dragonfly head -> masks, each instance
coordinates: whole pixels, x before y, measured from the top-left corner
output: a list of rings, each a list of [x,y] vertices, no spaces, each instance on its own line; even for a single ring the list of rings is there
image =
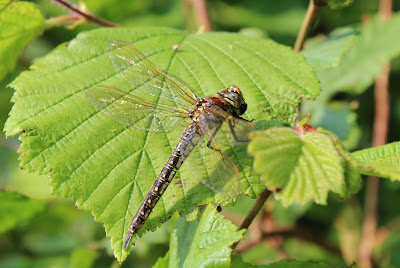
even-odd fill
[[[234,108],[236,112],[235,116],[239,116],[243,114],[246,110],[247,109],[247,105],[240,90],[237,86],[233,85],[225,89],[219,90],[218,95],[222,97]]]

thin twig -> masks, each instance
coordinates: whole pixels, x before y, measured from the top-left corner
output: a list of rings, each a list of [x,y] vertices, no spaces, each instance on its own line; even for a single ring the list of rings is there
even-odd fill
[[[212,30],[211,27],[210,21],[205,0],[193,0],[192,3],[193,3],[193,7],[196,18],[197,24],[200,27],[205,27],[202,29],[204,32],[208,32]]]
[[[374,245],[377,225],[377,211],[378,191],[379,181],[377,177],[369,177],[366,186],[365,216],[362,229],[362,234],[358,252],[359,264],[360,268],[370,268],[373,266],[371,253]],[[372,142],[374,147],[383,145],[387,142],[387,138],[389,117],[389,83],[390,65],[385,63],[383,73],[378,77],[375,83],[375,114],[373,130],[373,140]],[[380,0],[380,14],[383,19],[388,19],[390,16],[392,8],[392,0]]]
[[[85,12],[81,10],[76,6],[64,0],[52,0],[52,1],[57,3],[64,7],[65,8],[74,12],[80,15],[85,18],[89,21],[93,22],[106,27],[119,27],[119,25],[108,21],[101,18],[99,18],[88,12]]]
[[[286,238],[290,238],[294,237],[299,239],[313,243],[320,246],[326,250],[338,255],[340,255],[341,251],[339,247],[323,239],[319,236],[308,230],[303,228],[295,227],[297,228],[282,229],[269,232],[264,232],[258,241],[254,240],[247,243],[242,246],[236,250],[236,253],[240,253],[247,250],[252,247],[258,244],[263,240],[266,240],[277,237]]]
[[[315,0],[310,0],[308,8],[302,25],[294,45],[294,51],[299,52],[302,48],[306,39],[307,35],[312,27],[319,10],[323,5]]]
[[[253,221],[263,206],[266,200],[267,200],[271,193],[272,192],[267,189],[265,189],[258,197],[255,203],[249,213],[244,220],[239,228],[239,230],[243,229],[247,229]],[[236,243],[232,245],[232,249],[234,250],[238,244],[240,242],[236,242]]]

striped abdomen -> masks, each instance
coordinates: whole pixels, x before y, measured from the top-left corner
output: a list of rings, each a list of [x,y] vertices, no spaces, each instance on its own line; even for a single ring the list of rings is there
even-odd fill
[[[172,154],[169,158],[165,166],[164,166],[157,179],[154,183],[150,191],[142,203],[131,223],[124,244],[124,249],[126,250],[133,234],[134,234],[144,225],[150,214],[162,195],[165,191],[186,158],[187,158],[194,147],[199,141],[201,137],[197,130],[197,126],[195,121],[186,128]]]

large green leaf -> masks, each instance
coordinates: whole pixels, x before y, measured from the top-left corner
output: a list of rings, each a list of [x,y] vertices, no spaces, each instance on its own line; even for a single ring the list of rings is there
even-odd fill
[[[20,153],[23,167],[31,171],[37,170],[44,174],[50,174],[53,192],[75,199],[79,207],[92,211],[97,221],[105,223],[106,234],[112,238],[112,246],[118,259],[122,262],[127,253],[122,248],[124,237],[132,218],[178,140],[186,124],[167,134],[149,133],[119,124],[98,111],[84,98],[83,90],[97,84],[111,85],[128,91],[132,90],[114,68],[106,52],[106,44],[111,40],[123,40],[134,44],[160,68],[182,79],[200,96],[215,95],[217,90],[234,84],[240,87],[248,104],[247,119],[274,119],[289,123],[294,122],[300,97],[314,98],[318,94],[319,86],[310,66],[305,63],[303,57],[286,47],[269,40],[251,39],[239,35],[223,33],[188,34],[167,28],[136,28],[131,29],[101,29],[81,34],[66,47],[61,47],[32,66],[30,71],[22,73],[11,85],[16,91],[13,97],[14,106],[5,127],[7,135],[19,134],[22,142]],[[222,203],[232,203],[232,198],[213,191],[193,178],[193,171],[182,167],[178,179],[182,184],[172,183],[139,234],[143,234],[145,229],[154,230],[175,211],[185,216],[199,205],[211,202]],[[240,193],[254,197],[265,188],[257,177],[252,174],[251,161],[243,147],[225,151],[237,165],[242,177]]]
[[[241,239],[245,230],[237,231],[238,227],[218,214],[213,205],[208,205],[202,214],[200,220],[190,223],[180,219],[171,233],[170,248],[167,256],[160,259],[155,266],[159,268],[164,267],[230,267],[232,249],[229,247],[235,242]]]
[[[359,161],[358,167],[358,171],[363,174],[389,178],[393,180],[400,180],[400,142],[396,142],[381,146],[367,149],[354,152],[350,155]]]
[[[400,23],[400,14],[396,13],[388,21],[382,21],[379,17],[375,17],[361,27],[360,32],[360,36],[356,45],[347,53],[343,59],[343,63],[337,68],[318,72],[318,77],[320,78],[322,86],[329,96],[340,90],[359,93],[363,92],[376,78],[382,72],[384,63],[389,61],[400,54]]]
[[[24,223],[31,218],[40,211],[44,209],[45,201],[31,199],[25,196],[21,195],[17,193],[7,192],[0,191],[0,219],[1,217],[0,226],[0,233],[5,232],[19,224]]]
[[[312,200],[319,204],[326,204],[328,192],[332,191],[344,197],[354,191],[356,182],[348,182],[343,173],[351,167],[343,166],[344,161],[335,147],[335,144],[329,136],[318,132],[306,132],[301,135],[290,129],[286,128],[272,128],[265,131],[259,131],[249,145],[249,152],[255,156],[254,168],[261,176],[266,183],[267,187],[275,192],[275,198],[282,200],[282,204],[286,206],[298,201],[302,203]],[[351,171],[350,180],[357,180]]]
[[[26,2],[15,2],[9,3],[10,1],[0,4],[0,81],[4,78],[7,73],[15,67],[16,61],[23,48],[35,37],[42,33],[45,25],[43,16],[38,8],[36,8],[34,4]]]

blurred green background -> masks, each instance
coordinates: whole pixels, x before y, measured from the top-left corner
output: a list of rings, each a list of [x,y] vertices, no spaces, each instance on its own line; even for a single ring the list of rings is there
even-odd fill
[[[3,132],[0,137],[0,188],[9,192],[23,194],[12,196],[27,212],[14,219],[9,217],[7,206],[0,208],[1,220],[6,223],[0,227],[0,267],[118,267],[110,248],[110,242],[100,224],[94,222],[90,213],[78,210],[73,201],[50,195],[49,177],[29,173],[20,169],[17,152],[19,145],[18,137],[6,137]],[[252,263],[264,264],[284,257],[320,260],[335,266],[344,265],[347,258],[351,259],[360,231],[364,194],[363,189],[351,200],[338,201],[336,197],[330,198],[328,207],[313,205],[284,207],[271,199],[261,217],[273,218],[275,223],[287,228],[298,227],[308,230],[328,241],[333,247],[322,246],[295,235],[284,240],[272,239],[246,250],[243,254],[245,260]],[[272,1],[258,0],[210,0],[208,4],[213,31],[239,32],[245,35],[271,39],[292,47],[307,9],[308,1],[302,0],[295,1],[289,0]],[[135,0],[131,1],[85,0],[88,10],[97,16],[124,26],[164,26],[196,32],[197,27],[188,1],[176,0]],[[317,117],[311,123],[334,131],[350,150],[370,147],[374,109],[373,86],[361,94],[337,93],[331,99],[318,104],[325,110],[323,119]],[[387,232],[391,233],[390,239],[381,242],[374,253],[385,267],[400,267],[400,258],[394,254],[400,246],[400,184],[382,180],[379,191],[378,222],[382,238],[387,238]],[[20,72],[27,69],[32,62],[47,54],[59,44],[71,40],[80,32],[99,27],[93,24],[84,24],[71,29],[61,27],[48,30],[28,46],[20,57],[17,66],[0,84],[0,125],[4,125],[12,105],[11,99],[14,90],[6,87]],[[310,36],[323,36],[340,27],[356,25],[366,16],[374,14],[378,11],[378,0],[356,0],[350,7],[340,10],[323,9]],[[139,240],[123,266],[149,267],[167,252],[170,232],[177,215],[156,232],[147,234]],[[400,59],[395,59],[392,64],[390,83],[391,104],[389,141],[399,141],[400,97],[397,89],[400,85]],[[254,202],[243,196],[235,207],[224,209],[225,215],[236,223],[240,222]],[[49,0],[34,1],[44,14],[45,19],[67,13],[64,9]],[[400,10],[400,1],[395,1],[394,10]],[[255,233],[251,230],[247,235],[251,237]]]

